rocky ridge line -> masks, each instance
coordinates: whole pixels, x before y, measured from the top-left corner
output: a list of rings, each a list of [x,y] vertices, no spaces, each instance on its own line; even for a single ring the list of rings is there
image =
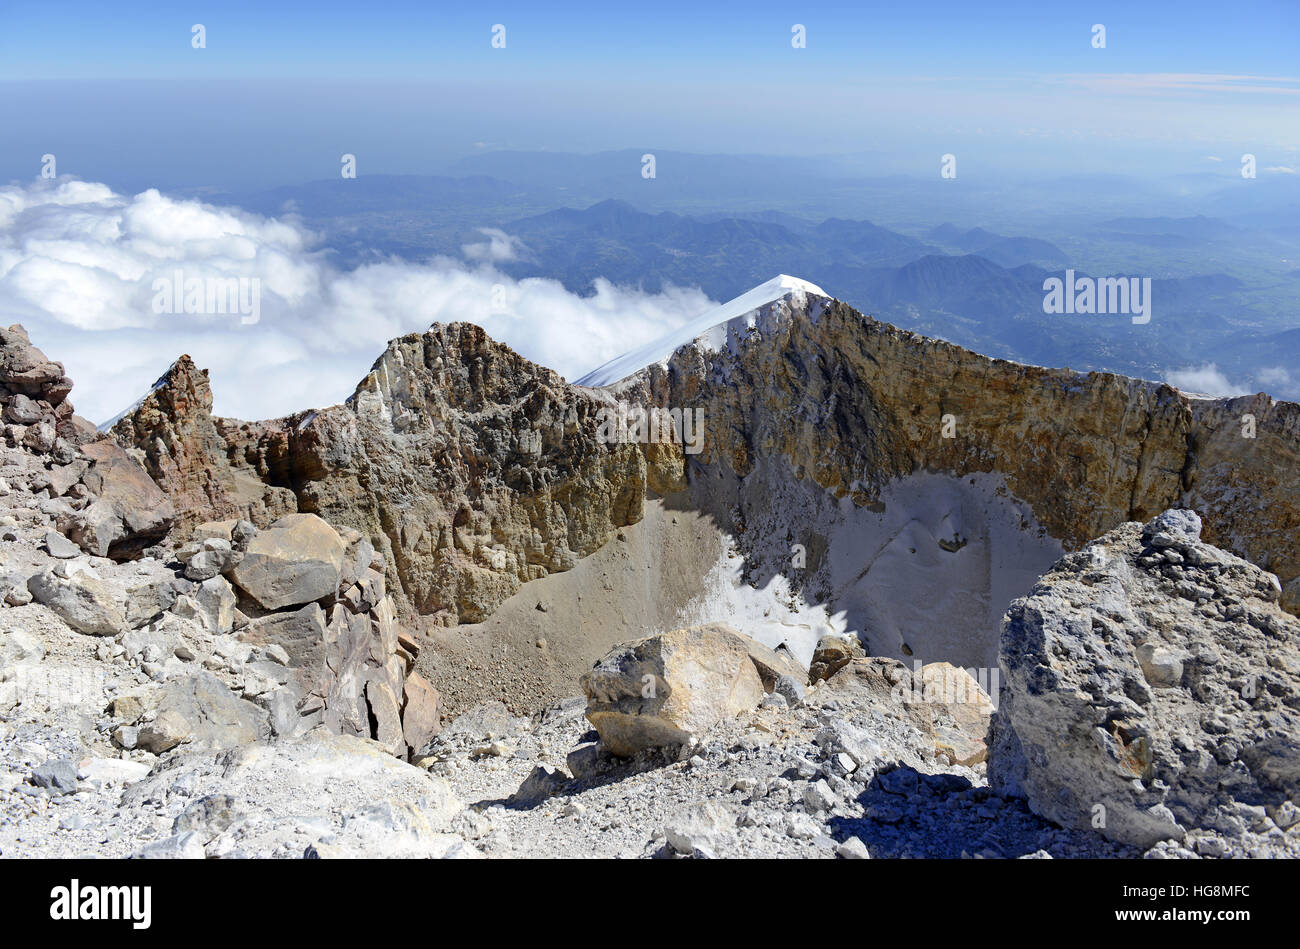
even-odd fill
[[[748,567],[787,573],[788,542],[777,560],[759,541],[784,533],[779,516],[744,491],[746,481],[767,459],[787,464],[794,478],[871,508],[890,481],[917,471],[999,474],[1051,535],[1073,549],[1125,521],[1146,519],[1172,505],[1191,507],[1206,516],[1207,538],[1275,571],[1284,581],[1283,606],[1300,610],[1300,507],[1294,495],[1294,471],[1300,468],[1300,406],[1259,396],[1210,401],[1188,398],[1169,386],[1102,373],[1047,369],[991,359],[869,319],[841,302],[809,297],[801,307],[787,297],[763,308],[751,328],[732,327],[725,346],[684,346],[672,358],[605,389],[576,388],[464,323],[394,340],[347,403],[263,423],[211,419],[206,378],[183,358],[160,388],[113,428],[116,438],[143,453],[144,464],[192,522],[237,514],[260,523],[294,506],[364,532],[388,558],[390,584],[400,607],[447,625],[481,620],[524,582],[565,569],[603,544],[618,527],[638,521],[645,496],[693,490],[692,501],[742,538]],[[686,455],[680,443],[603,443],[597,414],[617,398],[638,405],[699,409],[706,422],[702,454]],[[789,579],[815,597],[825,592],[815,570]],[[1255,438],[1244,438],[1241,417],[1255,416]],[[946,415],[955,417],[955,438],[942,437]]]

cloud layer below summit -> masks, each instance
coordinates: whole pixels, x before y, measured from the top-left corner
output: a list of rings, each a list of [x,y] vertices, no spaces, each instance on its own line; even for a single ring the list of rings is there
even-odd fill
[[[465,260],[438,257],[419,264],[394,259],[342,272],[316,248],[316,236],[292,222],[165,196],[154,189],[129,197],[98,183],[62,179],[0,189],[0,319],[25,324],[34,342],[63,363],[76,383],[73,399],[81,415],[101,423],[138,399],[178,355],[188,353],[211,374],[217,413],[255,420],[337,402],[347,397],[391,337],[425,330],[432,322],[473,321],[527,357],[573,379],[613,357],[663,335],[714,304],[701,291],[673,287],[654,295],[596,280],[592,295],[581,298],[549,279],[512,280],[492,266],[516,252],[514,239],[498,231],[484,231],[484,242],[465,245]],[[225,288],[241,287],[243,296],[224,297]]]

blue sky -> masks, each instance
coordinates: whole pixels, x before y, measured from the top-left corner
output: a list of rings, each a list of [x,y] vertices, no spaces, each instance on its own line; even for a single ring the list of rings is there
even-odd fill
[[[834,154],[879,151],[899,156],[880,170],[907,172],[915,155],[972,146],[1011,167],[1070,160],[1081,170],[1164,165],[1171,151],[1195,162],[1204,154],[1257,151],[1270,163],[1288,162],[1300,145],[1300,1],[1264,0],[1230,10],[1217,3],[1004,2],[850,3],[501,3],[472,8],[444,3],[73,3],[10,5],[0,18],[0,182],[31,176],[34,154],[59,153],[73,174],[170,185],[262,185],[331,175],[340,151],[365,153],[370,172],[420,173],[483,147],[587,151],[643,147],[704,152]],[[791,25],[807,27],[807,49],[791,48]],[[191,25],[205,25],[207,48],[191,48]],[[491,48],[491,27],[506,25],[506,49]],[[1091,46],[1093,23],[1106,26],[1106,49]]]
[[[436,2],[335,3],[105,3],[75,0],[57,5],[11,4],[2,17],[0,78],[115,78],[390,77],[438,79],[519,76],[553,79],[611,77],[646,80],[646,68],[683,79],[787,77],[806,68],[789,46],[791,24],[803,23],[808,29],[808,51],[840,78],[899,76],[991,76],[1104,71],[1293,75],[1300,67],[1300,5],[1292,0],[1261,0],[1235,9],[1209,2],[1087,3],[1015,0],[984,4],[940,0],[921,3],[707,3],[660,0],[652,4],[566,3],[495,3],[471,8]],[[190,28],[197,22],[206,25],[209,45],[201,52],[190,47]],[[1089,31],[1095,22],[1107,25],[1107,51],[1092,50]],[[507,50],[490,48],[490,27],[499,22],[507,27]]]

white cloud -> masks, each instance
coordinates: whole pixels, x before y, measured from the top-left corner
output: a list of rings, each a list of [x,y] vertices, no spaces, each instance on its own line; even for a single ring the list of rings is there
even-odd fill
[[[490,239],[486,242],[474,243],[462,245],[462,252],[468,260],[494,263],[514,260],[518,259],[521,244],[518,239],[497,228],[478,228],[479,232]]]
[[[1255,377],[1260,386],[1272,389],[1289,386],[1291,381],[1291,374],[1287,368],[1279,366],[1260,369],[1256,372]]]
[[[596,280],[593,295],[583,298],[550,279],[513,280],[491,266],[518,247],[513,237],[486,229],[487,242],[466,247],[472,263],[442,257],[421,265],[389,260],[342,273],[313,249],[315,237],[294,224],[193,201],[174,200],[151,190],[129,198],[99,184],[66,179],[0,188],[0,320],[24,323],[35,343],[64,365],[76,384],[72,397],[79,413],[98,423],[135,401],[178,355],[188,352],[210,375],[218,414],[257,420],[346,399],[391,337],[424,330],[433,322],[470,321],[526,356],[572,379],[620,354],[661,336],[713,305],[699,290],[671,288],[654,295]],[[239,314],[156,313],[157,280],[171,280],[179,269],[185,282],[240,278],[260,281],[260,319],[253,325],[241,324]]]
[[[1198,394],[1216,397],[1227,397],[1251,394],[1251,389],[1232,383],[1215,363],[1208,363],[1198,367],[1189,367],[1184,369],[1169,371],[1166,375],[1166,381],[1171,385],[1189,394]]]
[[[1297,169],[1290,166],[1279,165],[1264,167],[1262,170],[1267,173],[1288,174],[1292,175],[1297,174]]]

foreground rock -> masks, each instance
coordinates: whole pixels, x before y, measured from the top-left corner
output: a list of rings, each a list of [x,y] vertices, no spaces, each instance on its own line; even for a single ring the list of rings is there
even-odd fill
[[[1111,839],[1142,847],[1208,830],[1232,837],[1269,816],[1291,812],[1300,794],[1300,622],[1278,607],[1280,589],[1276,576],[1200,541],[1201,520],[1191,511],[1172,510],[1146,524],[1127,523],[1057,563],[1028,596],[1013,603],[1003,625],[1001,645],[1003,688],[990,761],[990,783],[1004,793],[1023,795],[1034,811],[1070,828],[1091,828]]]
[[[899,661],[878,657],[851,659],[828,678],[818,692],[820,700],[836,699],[901,717],[932,742],[935,756],[952,764],[973,767],[987,759],[986,737],[994,707],[986,688],[968,671],[942,662],[925,664],[915,663],[910,669]]]
[[[305,604],[332,594],[337,590],[342,572],[344,545],[337,532],[320,518],[312,514],[294,514],[280,518],[249,540],[242,560],[234,567],[231,577],[234,583],[250,595],[265,609],[272,610]]]
[[[133,557],[165,537],[174,522],[174,509],[171,502],[139,465],[116,443],[106,438],[81,446],[81,455],[90,462],[82,477],[82,482],[94,499],[85,509],[70,516],[60,526],[66,535],[89,553],[121,559]]]
[[[318,732],[297,740],[253,745],[217,753],[180,755],[169,767],[131,786],[123,796],[123,808],[135,808],[154,801],[174,814],[169,835],[153,845],[161,852],[188,847],[197,856],[232,858],[283,856],[321,858],[478,856],[461,837],[449,833],[452,821],[464,807],[444,781],[395,759],[365,739]]]
[[[138,746],[154,753],[163,753],[184,743],[192,750],[223,750],[266,739],[270,733],[265,712],[250,702],[236,697],[219,679],[206,671],[173,680],[163,687],[150,720],[139,727]]]
[[[74,629],[89,635],[112,636],[122,632],[127,622],[125,613],[109,588],[86,569],[70,569],[63,563],[34,574],[28,581],[28,589],[35,601],[50,608]]]
[[[743,637],[720,623],[672,631],[615,648],[580,680],[588,699],[587,715],[610,754],[627,757],[647,749],[682,745],[717,722],[754,708],[764,698],[763,684]]]

